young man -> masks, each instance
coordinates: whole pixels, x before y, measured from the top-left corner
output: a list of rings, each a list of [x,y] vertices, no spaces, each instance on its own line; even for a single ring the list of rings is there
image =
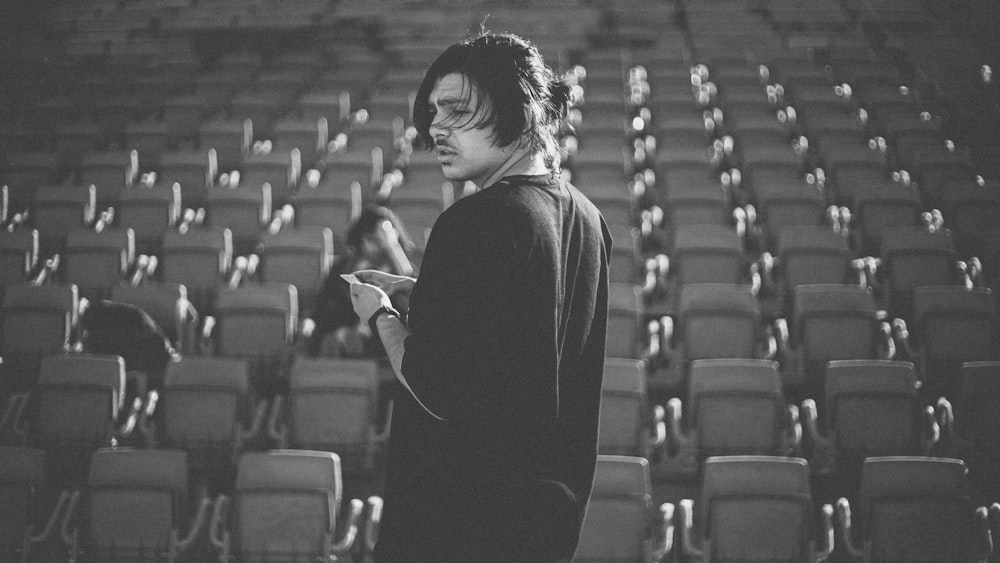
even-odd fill
[[[597,208],[573,187],[560,180],[556,133],[567,109],[569,87],[551,74],[534,45],[512,34],[485,34],[450,47],[431,64],[417,94],[414,121],[426,145],[434,149],[447,179],[473,181],[481,190],[455,203],[439,217],[428,240],[418,280],[371,271],[361,271],[351,289],[355,311],[379,333],[404,392],[397,398],[389,447],[384,513],[375,561],[536,562],[568,561],[573,555],[592,486],[596,456],[600,394],[605,352],[610,234]],[[392,307],[390,296],[410,292],[407,322]]]

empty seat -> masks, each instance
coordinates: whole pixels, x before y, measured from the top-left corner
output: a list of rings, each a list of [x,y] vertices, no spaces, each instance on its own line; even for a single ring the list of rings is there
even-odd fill
[[[584,521],[574,561],[587,562],[613,562],[660,561],[673,551],[673,504],[666,503],[657,508],[653,506],[653,492],[647,460],[639,457],[599,455],[596,464],[593,490]]]
[[[357,181],[341,186],[323,182],[313,185],[305,185],[298,193],[295,204],[297,225],[305,227],[327,227],[335,234],[335,241],[344,241],[348,228],[361,213],[362,203],[362,185]]]
[[[887,307],[893,315],[907,319],[912,319],[915,288],[927,286],[945,286],[961,282],[961,273],[957,264],[954,244],[948,231],[934,231],[920,227],[897,227],[883,230],[880,253],[881,267],[878,281],[882,281]]]
[[[35,560],[42,557],[58,557],[52,545],[56,532],[57,517],[69,499],[69,493],[64,493],[56,499],[53,492],[46,484],[46,456],[44,450],[32,448],[0,446],[0,500],[5,508],[0,513],[0,556],[6,561],[16,561]]]
[[[82,298],[93,299],[103,299],[109,296],[112,288],[122,282],[134,264],[135,258],[135,245],[134,234],[131,229],[116,229],[108,228],[99,232],[91,230],[75,230],[68,233],[66,241],[66,249],[60,274],[66,282],[76,285]]]
[[[278,396],[272,409],[269,432],[272,439],[282,448],[308,449],[337,452],[341,458],[343,472],[352,478],[372,478],[384,455],[391,417],[391,405],[385,421],[379,419],[379,379],[377,362],[369,360],[298,358],[292,368],[287,397]]]
[[[249,154],[250,148],[253,138],[254,125],[252,120],[243,118],[226,118],[221,116],[202,123],[198,129],[198,135],[200,146],[203,150],[214,149],[217,156],[219,165],[222,170],[231,170],[240,168],[245,156]]]
[[[116,207],[115,224],[124,229],[130,229],[134,232],[136,253],[159,255],[162,249],[163,232],[174,228],[180,219],[181,211],[181,188],[179,183],[166,184],[158,183],[151,186],[141,185],[121,190]]]
[[[127,560],[139,562],[174,561],[187,557],[202,557],[206,554],[196,554],[196,540],[208,522],[211,499],[203,498],[194,506],[189,496],[187,456],[183,451],[166,450],[101,449],[94,453],[90,463],[89,476],[83,493],[76,492],[63,520],[62,529],[64,540],[72,558],[84,553],[96,559]]]
[[[746,282],[749,274],[748,264],[743,242],[736,229],[727,225],[680,225],[675,228],[669,256],[670,260],[670,273],[678,288],[687,284],[710,283],[728,283],[732,284]]]
[[[267,561],[276,563],[319,559],[326,560],[345,555],[352,550],[363,506],[360,500],[352,500],[344,523],[340,524],[342,487],[339,457],[335,453],[300,450],[276,450],[267,452],[247,452],[240,457],[233,497],[223,496],[213,515],[210,537],[222,560],[234,559],[248,563]],[[338,528],[345,531],[339,539],[336,535]]]
[[[853,255],[848,240],[844,235],[827,226],[789,226],[779,231],[775,249],[774,260],[771,265],[773,270],[764,277],[771,282],[767,286],[778,298],[782,310],[787,314],[791,312],[792,300],[797,286],[816,284],[844,284],[849,283],[858,277],[857,270],[851,266]]]
[[[798,426],[798,413],[794,407],[786,408],[778,363],[770,360],[736,359],[716,359],[691,361],[686,400],[683,404],[679,398],[671,399],[667,406],[670,429],[670,448],[680,468],[689,473],[697,474],[706,458],[719,455],[786,455],[795,453],[798,448],[801,431]]]
[[[216,150],[210,148],[201,150],[182,150],[165,152],[160,156],[158,181],[169,186],[175,183],[180,184],[182,203],[183,207],[196,208],[205,205],[208,190],[214,183],[219,173],[219,166]]]
[[[39,257],[39,235],[37,230],[24,228],[0,232],[0,297],[2,297],[2,291],[6,286],[26,282],[28,278],[35,270]]]
[[[6,287],[3,298],[3,307],[0,320],[0,352],[4,360],[3,369],[4,379],[0,384],[3,388],[26,391],[32,387],[39,372],[41,359],[45,355],[67,352],[75,340],[79,317],[79,298],[76,286],[61,284],[34,285],[19,284]]]
[[[104,207],[117,201],[122,190],[132,186],[138,178],[139,172],[139,158],[138,153],[135,149],[126,151],[89,152],[83,155],[79,180],[82,184],[93,184],[96,188],[96,198],[99,206]]]
[[[681,548],[685,555],[697,557],[704,561],[792,561],[815,562],[827,560],[833,550],[832,506],[822,506],[820,531],[815,528],[814,504],[810,485],[808,464],[804,459],[768,456],[724,456],[708,458],[705,463],[700,502],[696,508],[691,499],[682,500],[679,506]],[[700,517],[695,525],[694,508],[700,509]]]
[[[296,287],[299,300],[299,309],[303,317],[307,316],[330,270],[333,261],[334,249],[333,235],[331,229],[324,227],[305,227],[291,228],[287,227],[276,233],[267,233],[262,236],[259,252],[260,262],[258,273],[262,281],[269,282],[289,283]]]
[[[214,297],[218,287],[229,273],[233,259],[232,231],[224,228],[198,227],[183,232],[171,231],[164,233],[163,247],[158,275],[162,281],[184,285],[187,289],[190,301],[194,304],[196,310],[203,314],[210,314],[214,305]]]
[[[641,290],[638,286],[625,283],[613,283],[609,288],[609,308],[606,353],[607,357],[618,358],[639,358],[641,345],[640,340],[640,330],[643,319],[643,310]]]
[[[226,187],[215,187],[209,190],[208,194],[205,224],[209,226],[227,228],[232,234],[234,252],[238,255],[246,255],[253,252],[270,220],[273,201],[271,195],[272,191],[269,184],[254,186]]]
[[[601,454],[636,456],[651,459],[658,454],[666,438],[662,407],[652,405],[646,387],[645,362],[618,358],[606,358],[601,398],[601,410],[598,448]]]
[[[285,149],[287,150],[276,149],[266,154],[249,154],[245,156],[241,169],[240,185],[250,188],[257,188],[266,183],[271,186],[271,194],[275,207],[280,207],[290,200],[297,189],[302,170],[302,163],[301,150],[297,148]]]
[[[876,457],[865,460],[862,471],[860,497],[854,519],[848,499],[842,498],[837,504],[843,539],[842,544],[853,559],[867,562],[882,561],[933,562],[944,561],[967,562],[981,561],[988,557],[990,548],[985,508],[975,509],[968,495],[965,464],[959,460],[944,458],[910,457]]]
[[[96,190],[93,185],[81,186],[46,186],[38,188],[29,211],[33,226],[39,230],[42,255],[47,256],[64,250],[67,235],[70,231],[88,227],[94,223],[96,216]]]

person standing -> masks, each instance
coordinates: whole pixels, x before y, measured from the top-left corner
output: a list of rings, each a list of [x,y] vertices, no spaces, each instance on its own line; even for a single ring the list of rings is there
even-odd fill
[[[380,335],[397,378],[405,390],[397,396],[389,446],[383,519],[375,554],[376,562],[568,562],[575,551],[594,476],[608,309],[608,272],[612,238],[598,209],[574,187],[561,179],[556,134],[568,110],[570,88],[547,67],[534,44],[513,34],[485,33],[448,47],[429,67],[416,95],[413,119],[425,145],[435,152],[447,180],[472,182],[481,189],[455,203],[439,216],[428,239],[418,279],[363,269],[350,287],[354,309]],[[410,294],[406,318],[392,306],[391,297]]]

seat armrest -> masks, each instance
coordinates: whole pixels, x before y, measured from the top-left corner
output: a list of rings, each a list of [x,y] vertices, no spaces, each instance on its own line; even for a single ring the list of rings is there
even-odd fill
[[[918,356],[909,339],[909,334],[906,322],[900,318],[895,318],[892,323],[892,329],[895,342],[897,349],[902,351],[908,360],[915,361]]]
[[[383,501],[381,497],[372,495],[367,500],[367,509],[363,535],[363,550],[366,556],[371,554],[374,550],[378,538],[383,508]]]
[[[29,393],[21,393],[12,395],[8,399],[8,404],[0,420],[0,436],[2,436],[5,428],[9,426],[10,433],[21,441],[27,440],[28,434],[24,414],[25,408],[30,397]]]
[[[891,360],[895,357],[897,350],[892,329],[887,321],[879,322],[879,327],[882,340],[880,348],[879,359],[886,360]]]
[[[343,534],[339,541],[332,546],[331,551],[333,554],[338,556],[346,554],[352,550],[356,540],[364,507],[364,503],[358,499],[352,499],[349,504],[348,513],[343,530]]]
[[[206,497],[201,499],[195,518],[188,531],[187,535],[182,539],[175,541],[176,554],[182,554],[192,546],[210,522],[209,512],[213,504],[211,499]]]
[[[381,431],[374,434],[372,439],[375,444],[387,442],[390,432],[393,414],[394,403],[391,399],[387,404],[386,416],[383,422]]]
[[[209,315],[205,316],[197,348],[201,355],[211,356],[214,355],[214,349],[213,336],[216,324],[216,317]]]
[[[226,495],[219,495],[214,503],[212,517],[209,528],[209,539],[211,543],[219,552],[219,560],[225,562],[230,560],[229,555],[231,543],[230,532],[226,529],[228,522],[228,508],[230,501]]]
[[[661,405],[654,405],[652,412],[652,423],[650,441],[649,445],[652,450],[657,451],[663,448],[667,438],[667,432],[665,420],[665,408]]]
[[[57,503],[49,517],[44,528],[37,534],[31,534],[29,540],[31,544],[39,544],[47,541],[55,529],[59,517],[67,506],[71,503],[73,496],[68,490],[63,490],[60,494]]]
[[[983,563],[987,563],[990,558],[994,548],[994,542],[990,526],[989,511],[985,506],[980,506],[975,509],[975,518],[976,550],[978,558],[976,562]]]
[[[665,410],[665,423],[667,427],[667,438],[665,449],[669,455],[675,456],[684,448],[689,446],[691,439],[684,434],[682,426],[682,402],[678,397],[674,397],[668,400]]]
[[[154,448],[156,447],[156,425],[154,417],[159,395],[156,390],[150,390],[147,395],[145,405],[141,412],[138,424],[139,431],[148,446]]]
[[[250,423],[250,427],[242,430],[240,436],[241,441],[247,441],[259,436],[263,428],[268,411],[268,402],[265,400],[259,400],[256,406]]]
[[[656,534],[655,538],[656,543],[652,556],[652,562],[659,563],[665,559],[669,560],[673,550],[674,530],[674,516],[675,508],[672,503],[664,503],[660,505],[655,517],[654,526]]]
[[[775,359],[780,362],[785,362],[791,351],[790,335],[787,320],[780,317],[774,320],[773,327],[773,335],[775,339],[776,349]]]
[[[993,551],[1000,550],[1000,502],[995,502],[988,508],[988,524],[990,529],[993,547]]]
[[[863,559],[864,555],[864,551],[856,547],[853,541],[851,525],[851,511],[849,501],[845,498],[841,497],[836,504],[836,511],[841,531],[841,538],[848,555],[853,559]]]
[[[693,501],[690,499],[682,499],[677,506],[678,520],[681,527],[680,531],[681,553],[686,556],[701,559],[704,557],[703,547],[694,546],[692,537],[693,523]]]
[[[792,455],[798,455],[801,450],[803,433],[802,426],[799,419],[799,408],[793,404],[789,404],[786,409],[787,423],[785,441],[786,450]]]
[[[818,427],[818,415],[816,403],[813,399],[805,399],[802,403],[800,412],[804,429],[805,450],[809,456],[809,462],[814,471],[819,474],[830,473],[833,469],[833,453],[832,444],[829,439],[821,434]]]
[[[275,447],[280,448],[287,448],[288,436],[288,429],[283,423],[279,422],[282,418],[285,397],[282,395],[276,395],[270,405],[270,411],[268,415],[267,430],[268,437],[275,443]]]
[[[814,560],[818,563],[825,561],[832,555],[835,547],[835,538],[833,522],[834,510],[832,505],[828,504],[824,504],[821,509],[821,523],[822,529],[821,531],[824,542],[823,550],[817,552]]]
[[[74,558],[78,552],[78,540],[79,530],[73,523],[80,496],[80,491],[74,491],[70,494],[67,506],[64,512],[60,530],[61,537],[70,554],[72,554]]]
[[[130,408],[123,424],[116,431],[116,436],[125,439],[130,439],[138,425],[140,414],[142,411],[143,400],[139,397],[135,397]]]
[[[924,455],[930,455],[937,445],[941,440],[941,428],[936,417],[935,409],[932,405],[928,405],[923,409],[922,416],[923,427],[921,429],[921,448]]]

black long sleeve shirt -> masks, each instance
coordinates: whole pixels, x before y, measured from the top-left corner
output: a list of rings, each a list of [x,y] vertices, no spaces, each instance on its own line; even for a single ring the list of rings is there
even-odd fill
[[[525,560],[531,534],[569,534],[572,551],[590,492],[596,460],[598,420],[606,336],[610,234],[596,207],[571,186],[551,175],[509,177],[450,206],[434,225],[411,298],[402,372],[414,394],[438,420],[406,393],[397,398],[390,440],[383,524],[377,550],[377,561],[460,561]],[[538,520],[552,530],[537,530]],[[552,494],[552,501],[537,497]]]

